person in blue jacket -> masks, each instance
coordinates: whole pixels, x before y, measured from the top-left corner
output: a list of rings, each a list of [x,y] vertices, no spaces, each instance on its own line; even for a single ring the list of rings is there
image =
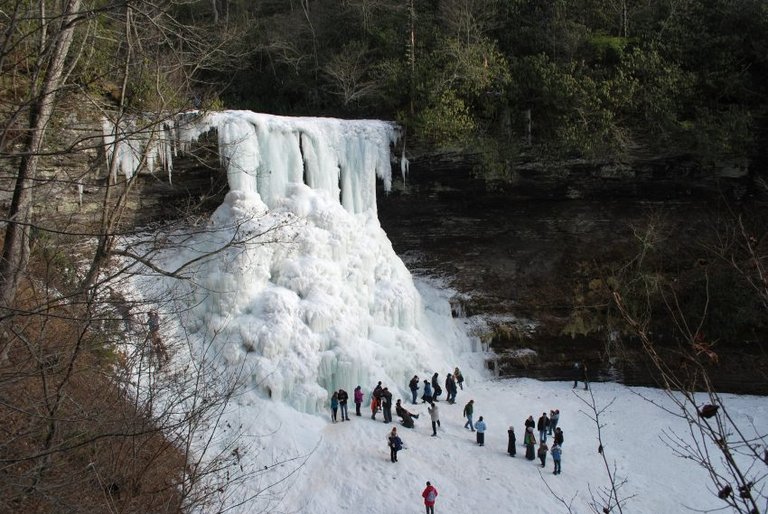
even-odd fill
[[[484,421],[483,416],[480,416],[475,424],[475,428],[477,435],[477,444],[480,446],[484,446],[484,433],[486,429],[486,424]]]
[[[424,391],[422,397],[422,403],[430,403],[433,401],[432,394],[432,389],[430,384],[429,381],[425,379],[424,382]]]
[[[556,442],[550,450],[554,464],[554,472],[553,474],[557,475],[561,473],[561,457],[562,449]]]
[[[330,403],[332,414],[332,420],[335,424],[337,420],[337,414],[339,405],[338,394],[337,392],[333,392]]]
[[[393,427],[391,431],[387,436],[388,445],[390,449],[390,458],[393,463],[398,461],[397,456],[397,452],[402,449],[403,445],[402,441],[398,435],[396,427]]]

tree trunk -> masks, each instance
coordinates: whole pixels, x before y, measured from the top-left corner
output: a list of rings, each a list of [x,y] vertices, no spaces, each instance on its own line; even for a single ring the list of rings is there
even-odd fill
[[[0,305],[9,306],[14,300],[19,283],[28,263],[30,250],[30,231],[32,219],[33,186],[47,127],[52,115],[56,93],[60,89],[65,67],[65,62],[72,42],[77,21],[76,17],[80,8],[81,0],[69,0],[65,5],[60,19],[61,23],[56,34],[52,53],[35,101],[31,105],[29,117],[29,131],[26,136],[15,185],[13,197],[9,210],[2,257],[0,261]],[[39,65],[44,68],[45,63],[40,60]]]

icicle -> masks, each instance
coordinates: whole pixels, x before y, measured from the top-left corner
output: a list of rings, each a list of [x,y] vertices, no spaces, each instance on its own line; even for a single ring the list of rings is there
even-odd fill
[[[403,148],[401,158],[401,174],[404,182],[405,182],[409,169],[410,163],[406,156],[405,151],[405,146],[403,146]]]
[[[217,130],[220,161],[227,173],[230,190],[258,194],[268,207],[273,207],[286,198],[293,184],[306,182],[309,187],[327,192],[352,213],[376,212],[376,178],[380,178],[386,191],[390,190],[392,181],[390,155],[390,146],[398,141],[401,133],[395,124],[374,120],[344,120],[329,118],[293,118],[254,113],[247,111],[227,111],[218,113],[191,112],[178,115],[173,122],[165,122],[150,134],[138,132],[134,120],[124,120],[117,126],[105,118],[103,122],[103,138],[108,161],[117,159],[115,167],[129,179],[137,173],[143,158],[150,173],[154,173],[157,164],[166,169],[169,183],[172,183],[173,157],[178,151],[187,152],[192,144],[212,129]],[[400,172],[405,174],[408,164],[403,152]]]

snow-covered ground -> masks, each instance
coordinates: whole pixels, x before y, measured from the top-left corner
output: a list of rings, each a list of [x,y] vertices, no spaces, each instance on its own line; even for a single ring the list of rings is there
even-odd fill
[[[197,447],[240,457],[238,466],[226,491],[233,512],[315,513],[393,513],[424,512],[420,494],[428,480],[439,490],[436,512],[474,513],[539,512],[590,512],[610,482],[598,448],[597,429],[586,403],[592,396],[568,383],[494,379],[484,368],[483,346],[452,315],[445,290],[415,281],[395,253],[376,217],[375,176],[390,184],[389,146],[397,137],[394,126],[378,122],[280,118],[237,112],[205,117],[199,127],[188,127],[186,143],[216,125],[231,190],[204,230],[149,237],[150,241],[164,241],[165,248],[142,248],[142,242],[126,240],[126,246],[151,257],[156,268],[140,270],[122,287],[127,297],[151,304],[160,313],[163,336],[174,356],[168,370],[183,370],[205,358],[218,371],[235,370],[244,384],[217,425],[212,444],[204,436]],[[619,496],[627,499],[625,512],[664,513],[714,510],[721,506],[705,473],[692,462],[678,457],[664,441],[663,434],[687,434],[685,422],[652,403],[670,405],[661,391],[602,383],[590,389],[601,415],[604,452],[622,487]],[[455,405],[439,402],[442,427],[434,438],[425,405],[407,406],[421,415],[414,429],[399,429],[406,446],[396,463],[390,462],[386,437],[392,425],[370,419],[369,394],[379,380],[407,404],[407,382],[416,373],[422,380],[438,372],[441,382],[458,365],[467,379]],[[557,408],[565,436],[561,475],[553,476],[551,457],[545,468],[523,458],[523,420]],[[730,414],[748,436],[768,424],[765,398],[724,395]],[[329,400],[332,391],[343,388],[350,393],[360,384],[366,396],[362,416],[356,417],[350,400],[350,422],[330,423]],[[463,428],[462,408],[469,399],[475,400],[475,419],[483,415],[488,425],[485,447],[476,446],[474,434]],[[518,437],[518,456],[507,455],[507,429],[512,425]],[[180,270],[182,281],[154,272],[159,269]]]
[[[354,404],[349,422],[331,423],[329,412],[318,415],[299,414],[289,408],[262,400],[240,408],[240,419],[257,419],[256,431],[270,436],[255,438],[268,460],[313,452],[296,474],[273,490],[283,501],[269,505],[270,513],[327,513],[350,512],[391,514],[424,512],[420,494],[429,480],[439,491],[435,512],[530,513],[568,512],[561,500],[568,502],[576,513],[592,512],[593,496],[609,485],[605,465],[599,453],[596,424],[586,415],[593,413],[582,400],[591,401],[588,393],[565,382],[542,382],[530,379],[495,380],[465,368],[468,380],[454,405],[438,402],[441,424],[437,437],[431,437],[431,424],[424,404],[406,407],[421,414],[414,429],[405,429],[394,421],[407,448],[400,452],[397,463],[390,463],[386,437],[392,425],[384,424],[380,413],[373,422],[366,404],[360,417],[354,416]],[[692,462],[676,456],[665,440],[664,432],[687,436],[687,424],[645,400],[649,398],[669,407],[670,403],[660,390],[628,387],[612,383],[592,383],[592,393],[600,409],[613,402],[602,415],[604,451],[620,482],[626,480],[619,494],[627,500],[624,512],[646,513],[711,512],[723,506],[704,471]],[[551,455],[542,470],[538,460],[526,461],[521,441],[524,419],[558,408],[564,435],[561,475],[554,476]],[[748,433],[768,423],[768,404],[763,397],[723,395],[730,412]],[[477,446],[474,434],[463,427],[462,406],[470,399],[474,399],[476,417],[483,416],[488,425],[484,447]],[[513,426],[518,437],[517,457],[507,455],[507,427]],[[408,401],[407,384],[392,385],[399,391],[396,396]],[[368,398],[372,384],[362,384]],[[278,469],[291,470],[291,464]]]

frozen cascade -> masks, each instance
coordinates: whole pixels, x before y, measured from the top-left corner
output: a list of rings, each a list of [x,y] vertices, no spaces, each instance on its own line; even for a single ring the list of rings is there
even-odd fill
[[[186,303],[172,307],[177,314],[162,317],[196,339],[201,347],[212,340],[223,363],[230,368],[242,366],[254,387],[307,413],[325,409],[330,391],[342,387],[350,391],[358,384],[367,392],[380,379],[405,393],[408,380],[415,372],[427,377],[436,369],[451,370],[455,354],[468,346],[458,327],[452,341],[436,341],[435,333],[444,334],[451,321],[449,308],[438,312],[426,308],[409,272],[394,251],[379,223],[376,211],[376,178],[381,179],[385,188],[391,187],[390,149],[399,136],[397,126],[383,121],[280,117],[241,111],[188,115],[175,124],[176,147],[183,151],[211,129],[216,129],[220,156],[231,190],[209,221],[209,230],[163,256],[168,270],[214,250],[215,257],[201,260],[194,272],[194,280],[180,281],[154,276],[134,288],[139,291],[155,290],[160,282]],[[255,236],[253,241],[218,251],[236,236]]]

